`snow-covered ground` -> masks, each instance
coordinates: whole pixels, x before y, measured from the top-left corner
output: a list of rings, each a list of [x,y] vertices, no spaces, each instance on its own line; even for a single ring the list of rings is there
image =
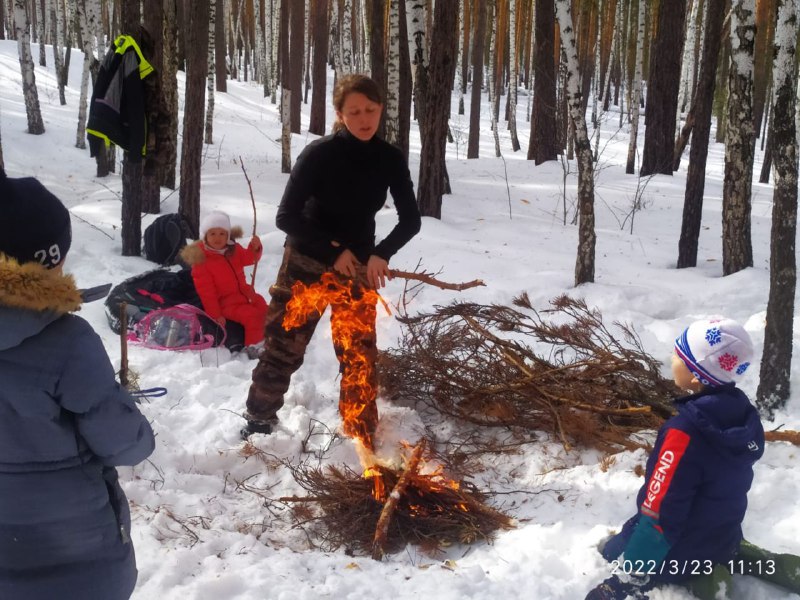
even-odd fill
[[[499,493],[499,506],[519,520],[517,529],[499,534],[494,543],[452,547],[432,558],[411,547],[382,561],[310,549],[306,538],[279,504],[266,508],[262,497],[241,487],[242,481],[273,499],[302,492],[280,461],[359,465],[351,441],[339,438],[329,450],[330,432],[339,428],[337,367],[327,326],[323,323],[312,342],[303,367],[294,377],[275,434],[253,438],[264,459],[243,457],[238,431],[254,362],[221,349],[171,354],[131,347],[129,360],[143,387],[165,386],[170,393],[141,406],[157,434],[157,449],[145,464],[119,470],[134,513],[133,533],[140,574],[134,599],[199,599],[435,598],[441,600],[471,598],[580,599],[610,572],[594,545],[634,512],[634,497],[642,481],[633,471],[647,459],[644,451],[619,453],[605,470],[596,451],[566,451],[555,443],[528,444],[517,455],[486,459],[477,483]],[[441,221],[424,219],[421,233],[391,261],[395,268],[412,270],[418,262],[452,282],[482,278],[488,285],[458,294],[426,286],[410,310],[424,310],[456,299],[508,304],[514,296],[526,291],[537,308],[564,292],[582,297],[608,321],[632,322],[649,353],[664,360],[665,376],[674,337],[694,318],[720,313],[741,321],[753,337],[760,362],[767,296],[772,186],[754,183],[752,219],[754,267],[723,279],[720,241],[723,147],[711,146],[697,269],[675,270],[686,170],[645,181],[624,173],[628,125],[618,132],[618,112],[611,113],[602,126],[600,169],[596,185],[597,245],[596,283],[573,288],[577,227],[570,224],[576,197],[575,164],[564,189],[561,164],[554,162],[537,167],[525,159],[529,130],[525,117],[527,97],[520,95],[519,120],[522,151],[513,154],[507,130],[500,126],[504,161],[496,158],[485,106],[480,160],[465,160],[468,116],[452,115],[455,143],[448,146],[448,166],[454,193],[444,199]],[[74,51],[66,106],[60,106],[52,67],[35,69],[46,134],[28,136],[15,42],[0,41],[0,130],[8,175],[38,177],[67,204],[73,216],[74,240],[66,266],[82,287],[116,282],[154,267],[142,258],[120,257],[120,175],[97,179],[88,151],[75,148],[81,56]],[[247,231],[252,221],[250,197],[237,157],[243,157],[257,200],[258,230],[267,248],[255,284],[265,296],[279,264],[284,236],[274,226],[274,215],[288,176],[281,174],[278,113],[254,83],[228,82],[228,93],[216,95],[215,143],[204,149],[201,212],[222,209]],[[743,530],[751,542],[776,551],[800,553],[800,484],[797,447],[772,442],[758,465]],[[386,439],[416,435],[422,420],[415,411],[378,398]],[[745,600],[798,598],[757,580],[736,576],[733,599]],[[103,338],[113,362],[119,363],[119,342],[109,328],[100,301],[81,310]],[[800,393],[795,392],[786,411],[778,414],[773,425],[800,430]],[[392,347],[401,330],[395,318],[379,316],[379,346]],[[684,589],[673,588],[652,592],[653,600],[692,598]],[[385,232],[396,222],[392,203],[378,215],[379,230]],[[415,181],[419,165],[419,141],[413,130],[410,168]],[[627,220],[638,185],[645,185],[643,209]],[[162,191],[162,212],[177,211],[178,193]],[[403,282],[393,281],[383,292],[390,304],[400,299]],[[753,397],[757,386],[758,363],[741,387]],[[294,156],[314,137],[305,133],[293,137]],[[800,390],[800,371],[796,365],[791,384]]]

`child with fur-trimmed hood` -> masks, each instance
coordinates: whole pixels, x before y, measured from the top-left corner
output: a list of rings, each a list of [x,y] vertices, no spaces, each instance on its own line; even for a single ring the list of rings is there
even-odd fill
[[[261,257],[263,250],[259,237],[254,235],[246,248],[234,241],[243,235],[240,227],[231,227],[229,216],[218,210],[207,215],[200,223],[200,239],[182,250],[181,257],[191,267],[193,281],[206,313],[224,327],[228,319],[243,325],[245,333],[245,346],[251,347],[263,340],[267,308],[266,302],[245,279],[244,267],[255,264]]]
[[[116,465],[135,465],[149,456],[155,447],[153,431],[126,390],[119,385],[100,338],[86,321],[71,313],[81,309],[82,297],[71,276],[62,273],[63,262],[71,243],[70,214],[60,201],[34,178],[11,179],[0,168],[0,598],[33,600],[72,599],[126,600],[133,591],[138,575],[130,535],[129,504],[118,482]]]

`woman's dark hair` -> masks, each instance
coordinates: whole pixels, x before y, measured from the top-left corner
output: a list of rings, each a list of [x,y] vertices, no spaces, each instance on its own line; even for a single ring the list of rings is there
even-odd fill
[[[337,112],[341,112],[347,96],[351,93],[361,93],[370,100],[379,104],[384,104],[383,95],[379,86],[374,80],[367,76],[362,74],[351,74],[339,78],[336,84],[333,94],[333,102],[334,108]],[[345,125],[337,119],[334,123],[332,128],[334,133],[343,129]]]

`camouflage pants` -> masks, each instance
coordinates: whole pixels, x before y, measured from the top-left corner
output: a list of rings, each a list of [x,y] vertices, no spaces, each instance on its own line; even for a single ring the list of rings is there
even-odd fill
[[[273,419],[283,404],[283,398],[289,386],[292,374],[303,364],[305,352],[323,312],[311,315],[305,324],[286,332],[283,326],[286,306],[291,298],[292,285],[299,281],[307,285],[316,284],[327,270],[325,265],[286,246],[275,284],[270,288],[271,300],[266,320],[264,348],[252,375],[252,381],[247,400],[247,417],[261,422]],[[355,319],[359,326],[334,343],[334,347],[342,375],[339,408],[343,416],[354,410],[358,412],[362,430],[344,431],[350,435],[367,436],[370,440],[377,423],[377,410],[375,402],[377,387],[375,365],[377,354],[375,329],[376,305],[361,306],[357,313],[347,304],[340,305],[334,304],[331,308],[331,322],[335,335],[341,322]],[[353,385],[355,367],[359,368],[364,380]],[[358,287],[358,283],[352,281],[351,285]]]

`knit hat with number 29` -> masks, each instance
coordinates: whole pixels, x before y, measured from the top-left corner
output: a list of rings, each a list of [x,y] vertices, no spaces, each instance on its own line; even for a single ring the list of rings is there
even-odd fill
[[[749,335],[740,324],[731,319],[720,317],[714,317],[693,322],[676,340],[675,353],[704,386],[718,386],[738,380],[748,368],[753,355],[753,345]]]
[[[71,245],[71,228],[69,211],[54,194],[49,191],[35,178],[9,178],[0,168],[0,252],[15,259],[20,263],[37,262],[49,269],[55,267],[63,261]]]

